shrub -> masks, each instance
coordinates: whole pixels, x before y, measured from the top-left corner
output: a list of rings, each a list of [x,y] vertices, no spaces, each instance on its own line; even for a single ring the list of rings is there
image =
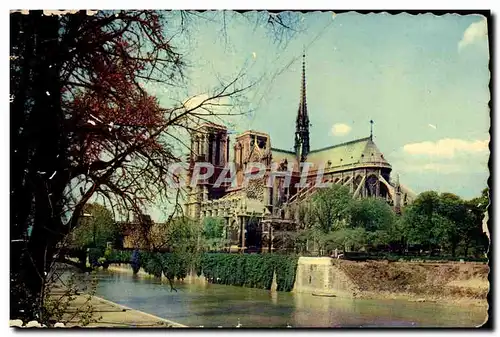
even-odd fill
[[[161,277],[163,270],[163,264],[162,257],[160,253],[145,253],[144,255],[143,253],[145,260],[146,260],[144,266],[143,264],[144,271],[156,277]]]
[[[163,270],[164,274],[168,279],[172,279],[176,278],[180,280],[184,279],[187,275],[188,269],[188,265],[187,260],[184,256],[177,253],[164,253],[163,256]]]
[[[103,255],[103,250],[99,248],[89,248],[89,262],[92,267],[98,266],[99,264],[99,257],[100,259]]]
[[[273,273],[276,272],[277,283],[279,291],[291,291],[295,280],[295,276],[298,258],[295,256],[290,256],[274,254],[232,254],[216,253],[214,254],[205,254],[201,261],[201,265],[199,269],[199,276],[202,272],[209,282],[228,285],[242,286],[266,289],[271,289],[273,277]]]

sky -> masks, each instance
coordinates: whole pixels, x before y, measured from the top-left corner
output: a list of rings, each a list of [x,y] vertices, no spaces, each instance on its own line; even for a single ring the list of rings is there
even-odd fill
[[[454,193],[466,199],[476,197],[487,186],[489,150],[489,56],[486,18],[478,15],[449,15],[371,14],[319,12],[297,13],[289,15],[294,32],[288,31],[280,43],[263,21],[255,23],[260,14],[227,12],[225,17],[226,27],[224,31],[219,13],[206,14],[204,19],[194,19],[187,33],[176,36],[173,41],[180,49],[189,65],[186,74],[189,81],[184,91],[173,94],[170,89],[151,87],[162,103],[168,105],[174,95],[176,99],[197,95],[202,98],[223,80],[230,80],[240,73],[245,74],[240,85],[254,83],[235,104],[246,115],[225,120],[234,133],[250,129],[270,133],[272,147],[292,150],[296,116],[299,102],[303,49],[306,54],[307,104],[311,124],[310,131],[311,148],[316,149],[368,136],[370,132],[370,120],[374,120],[374,140],[393,168],[393,174],[399,174],[401,182],[417,193],[429,190]]]

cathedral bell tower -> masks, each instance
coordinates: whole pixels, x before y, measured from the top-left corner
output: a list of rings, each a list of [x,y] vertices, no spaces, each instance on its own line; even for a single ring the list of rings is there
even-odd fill
[[[201,206],[202,202],[218,198],[223,194],[224,186],[217,188],[213,188],[213,185],[226,164],[229,160],[229,137],[225,126],[212,123],[204,123],[191,133],[191,149],[189,157],[189,168],[187,177],[187,181],[190,182],[193,174],[193,168],[197,162],[211,163],[214,167],[214,174],[204,182],[200,182],[195,186],[187,186],[188,198],[186,203],[187,209],[187,215],[195,219],[200,219]]]
[[[305,50],[303,54],[302,71],[301,90],[301,94],[297,117],[296,120],[296,129],[295,136],[294,149],[297,160],[297,162],[301,162],[305,161],[310,150],[309,139],[309,125],[310,125],[307,111],[306,92],[305,64]]]

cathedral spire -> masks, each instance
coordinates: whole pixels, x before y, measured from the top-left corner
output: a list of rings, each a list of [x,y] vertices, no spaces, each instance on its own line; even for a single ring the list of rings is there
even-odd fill
[[[306,83],[305,64],[305,49],[303,53],[302,72],[302,78],[301,95],[301,99],[300,103],[302,112],[304,117],[308,118],[307,114],[307,110],[306,91]]]
[[[305,62],[305,48],[303,53],[302,68],[302,72],[301,85],[300,98],[299,109],[297,117],[297,122],[299,122],[299,120],[308,122],[307,105],[306,92],[306,83]]]
[[[305,48],[303,52],[302,71],[300,99],[299,107],[296,120],[295,145],[294,147],[296,155],[298,161],[304,161],[309,153],[309,120],[307,111],[306,88],[305,61]]]

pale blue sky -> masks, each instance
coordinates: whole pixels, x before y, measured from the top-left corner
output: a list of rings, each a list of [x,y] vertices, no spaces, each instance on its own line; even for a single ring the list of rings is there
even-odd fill
[[[310,121],[311,145],[313,149],[335,144],[369,135],[369,119],[375,120],[374,132],[376,143],[393,166],[393,172],[399,172],[403,183],[418,193],[427,190],[448,191],[466,198],[475,197],[486,186],[489,173],[487,165],[489,154],[487,147],[489,136],[489,55],[485,20],[482,16],[383,14],[362,15],[352,12],[335,15],[331,13],[310,12],[296,15],[299,23],[294,26],[300,30],[284,44],[278,45],[265,27],[253,24],[252,13],[249,19],[237,13],[226,13],[227,39],[222,33],[220,17],[214,14],[215,21],[197,20],[192,23],[188,40],[183,34],[176,37],[173,43],[181,43],[186,59],[190,64],[187,74],[190,81],[187,89],[179,93],[163,92],[159,87],[154,90],[165,105],[173,95],[180,100],[192,95],[205,93],[218,84],[217,78],[230,79],[243,69],[246,75],[245,82],[258,80],[257,84],[245,93],[246,104],[240,106],[243,111],[253,111],[237,121],[236,130],[254,129],[270,133],[273,147],[292,149],[300,89],[302,50],[306,46],[307,99]],[[332,131],[334,124],[342,124],[336,128],[336,135]]]

